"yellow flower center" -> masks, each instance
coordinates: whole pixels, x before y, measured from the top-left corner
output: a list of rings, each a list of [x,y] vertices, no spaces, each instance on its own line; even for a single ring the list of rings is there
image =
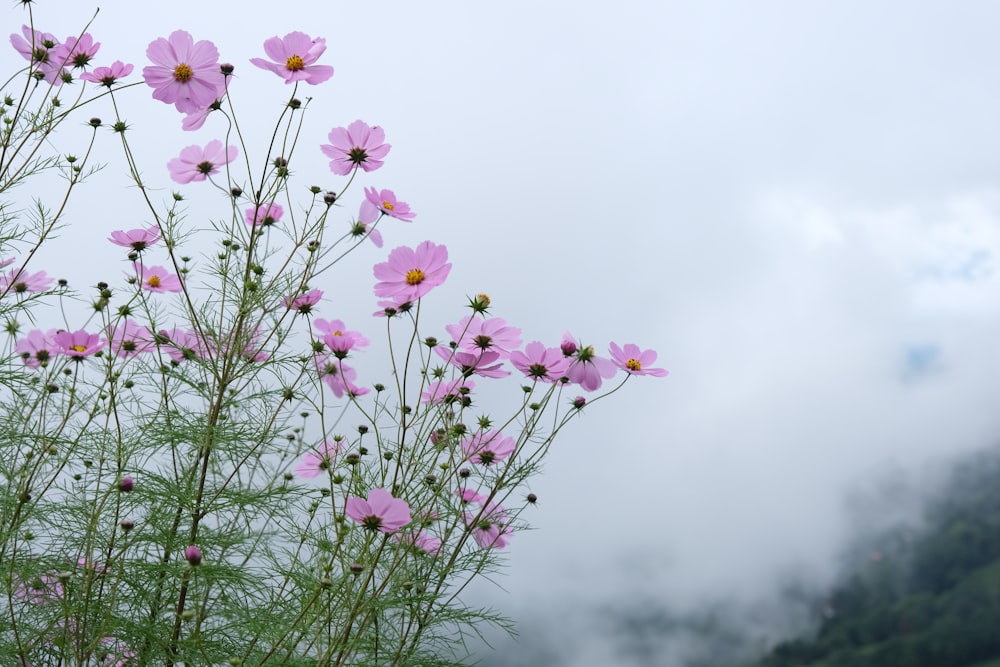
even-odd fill
[[[331,333],[334,336],[343,336],[343,333],[340,331],[338,330]]]
[[[293,55],[286,60],[286,68],[290,71],[297,71],[302,70],[305,66],[305,64],[302,57],[298,55]]]
[[[182,83],[186,83],[193,77],[193,71],[191,67],[184,63],[180,63],[175,68],[173,74],[176,81]]]
[[[80,345],[73,345],[68,348],[76,352],[81,352],[81,353],[86,351],[86,346]]]
[[[151,288],[156,288],[161,286],[161,281],[159,277],[155,275],[148,277],[146,282],[148,286],[153,287]]]
[[[408,271],[405,278],[406,282],[410,285],[417,285],[424,281],[425,276],[424,272],[420,269],[413,269]]]
[[[628,369],[632,371],[637,371],[641,370],[641,363],[634,358],[629,358],[625,365]]]
[[[382,204],[382,208],[389,211],[393,211],[395,207],[394,204],[391,203],[387,201],[383,201]]]

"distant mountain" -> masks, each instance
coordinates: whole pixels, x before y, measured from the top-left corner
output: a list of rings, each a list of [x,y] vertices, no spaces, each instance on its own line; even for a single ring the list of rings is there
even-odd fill
[[[942,498],[928,506],[927,525],[918,532],[899,528],[884,535],[874,549],[829,596],[822,610],[823,620],[814,636],[778,644],[763,659],[744,667],[1000,667],[1000,450],[977,455],[957,466]]]

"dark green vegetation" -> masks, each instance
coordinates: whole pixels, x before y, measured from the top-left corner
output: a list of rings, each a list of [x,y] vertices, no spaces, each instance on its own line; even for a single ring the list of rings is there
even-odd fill
[[[884,536],[879,546],[831,594],[823,612],[825,617],[814,637],[781,643],[753,667],[1000,667],[1000,450],[975,456],[957,466],[943,498],[929,506],[926,526],[918,532],[898,529]]]

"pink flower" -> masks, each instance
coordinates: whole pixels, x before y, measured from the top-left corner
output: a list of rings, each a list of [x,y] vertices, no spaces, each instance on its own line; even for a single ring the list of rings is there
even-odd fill
[[[55,342],[54,337],[56,333],[56,329],[50,329],[44,333],[40,330],[36,329],[29,332],[26,337],[17,341],[15,351],[22,359],[25,365],[33,369],[46,366],[51,358],[61,352]]]
[[[508,326],[503,318],[491,318],[485,319],[465,316],[456,324],[446,326],[445,328],[459,346],[466,350],[475,352],[484,351],[498,352],[502,358],[508,358],[513,350],[521,345],[521,330],[516,327]]]
[[[541,342],[535,341],[525,346],[524,352],[518,351],[511,352],[510,362],[527,377],[543,382],[552,383],[557,381],[564,377],[571,361],[562,352],[559,348],[546,348]]]
[[[324,357],[317,355],[316,360],[317,368],[321,379],[333,392],[336,397],[340,398],[347,394],[352,397],[362,396],[369,393],[369,389],[354,385],[357,374],[356,370],[334,357]]]
[[[159,330],[158,337],[154,340],[159,346],[163,346],[166,352],[175,363],[204,357],[204,345],[194,331],[175,328],[169,331],[164,329]]]
[[[388,490],[376,488],[370,490],[367,500],[357,497],[348,498],[345,504],[345,514],[368,530],[386,533],[393,533],[412,521],[409,505],[403,500],[394,498]]]
[[[358,167],[368,173],[382,166],[384,158],[392,146],[384,142],[385,134],[380,126],[373,127],[360,120],[356,120],[346,128],[340,127],[332,129],[328,136],[331,144],[320,145],[322,152],[328,157],[332,158],[329,167],[332,172],[339,175],[346,175]]]
[[[501,506],[490,503],[477,515],[465,513],[465,521],[477,543],[483,548],[504,548],[508,543],[513,531],[507,523],[507,511]]]
[[[53,279],[43,271],[34,274],[30,274],[23,269],[12,269],[9,273],[0,277],[0,295],[10,292],[19,293],[33,293],[42,292],[50,288]]]
[[[91,72],[86,72],[80,75],[80,79],[82,80],[100,84],[109,88],[119,80],[131,74],[134,68],[132,64],[125,64],[118,60],[115,60],[110,67],[106,66],[98,67]]]
[[[465,457],[473,462],[488,466],[503,460],[509,456],[516,449],[516,440],[512,437],[507,437],[497,430],[493,430],[486,432],[480,431],[462,441],[461,446]]]
[[[328,440],[321,444],[317,451],[311,451],[306,453],[303,458],[295,467],[295,473],[302,477],[311,478],[315,478],[320,474],[329,470],[332,466],[335,459],[341,448],[341,443],[333,440]]]
[[[60,600],[63,596],[63,587],[55,575],[44,574],[35,577],[30,581],[19,581],[14,593],[15,597],[36,604],[47,603],[54,600]]]
[[[264,44],[265,53],[274,63],[260,58],[253,58],[249,61],[256,66],[274,73],[285,79],[286,83],[301,81],[314,85],[321,83],[332,77],[334,70],[331,66],[314,64],[326,49],[325,39],[321,38],[312,39],[307,34],[295,31],[287,34],[282,39],[275,36],[266,40]]]
[[[437,245],[429,241],[424,241],[415,249],[403,246],[395,248],[390,254],[387,262],[376,264],[374,268],[374,275],[380,282],[376,284],[374,289],[376,296],[389,298],[398,303],[407,301],[414,302],[445,281],[451,268],[451,264],[447,262],[447,248],[443,245]]]
[[[654,350],[641,350],[636,344],[625,344],[623,349],[613,342],[610,345],[610,351],[613,363],[631,375],[649,375],[660,377],[668,376],[668,371],[661,368],[651,368],[647,367],[656,362],[657,354]]]
[[[127,231],[116,230],[112,232],[108,240],[117,245],[129,248],[139,252],[158,242],[160,238],[159,228],[155,225],[144,229],[135,229]]]
[[[484,377],[500,378],[509,376],[510,372],[503,369],[500,360],[500,354],[496,352],[466,352],[452,349],[448,347],[439,346],[433,349],[438,355],[448,363],[460,368],[463,376],[474,374]]]
[[[612,378],[616,373],[616,367],[610,360],[596,356],[593,346],[585,346],[576,343],[568,332],[563,335],[562,347],[564,355],[569,348],[575,349],[575,356],[566,372],[566,376],[572,382],[580,385],[585,391],[594,391],[602,385],[603,379]]]
[[[189,33],[177,29],[167,39],[159,38],[150,43],[146,52],[147,56],[154,64],[143,69],[143,77],[148,85],[154,89],[153,98],[175,106],[180,113],[191,113],[204,109],[225,93],[225,80],[218,63],[218,51],[212,42],[205,40],[195,42]]]
[[[203,126],[211,112],[221,109],[221,100],[217,100],[203,109],[187,113],[182,120],[182,131],[194,131],[199,129]]]
[[[182,282],[178,276],[167,271],[167,269],[161,266],[146,266],[139,262],[134,263],[137,278],[141,284],[141,288],[154,293],[181,292],[183,288]]]
[[[475,384],[472,380],[462,377],[449,381],[437,381],[430,383],[426,389],[421,393],[421,402],[425,404],[438,404],[448,402],[453,402],[470,393],[474,389]]]
[[[480,505],[483,505],[486,501],[486,497],[470,489],[464,488],[460,488],[455,491],[455,494],[463,505],[467,505],[473,503]]]
[[[292,295],[287,296],[282,299],[282,305],[291,310],[295,310],[299,313],[303,314],[307,314],[311,312],[313,306],[317,304],[324,294],[321,290],[312,290],[296,296]]]
[[[406,222],[412,221],[416,214],[410,211],[410,207],[406,202],[398,201],[392,190],[384,189],[380,191],[372,187],[365,187],[366,200],[361,203],[362,211],[366,213],[366,217],[379,211],[384,214]]]
[[[357,348],[367,347],[370,341],[359,332],[348,330],[341,320],[331,320],[317,319],[313,324],[315,330],[325,344],[334,354],[338,359],[345,358],[352,349]]]
[[[167,165],[172,179],[176,182],[186,184],[195,181],[205,181],[208,176],[216,174],[220,165],[227,164],[237,158],[238,152],[236,146],[229,146],[224,149],[220,140],[212,140],[203,149],[195,144],[182,149],[179,157],[171,159]]]
[[[430,555],[437,555],[441,552],[442,543],[441,539],[430,534],[420,529],[417,533],[410,535],[404,535],[400,533],[393,534],[393,541],[402,546],[407,546],[426,553]]]
[[[106,347],[107,340],[96,334],[89,333],[82,329],[74,332],[64,331],[56,332],[53,340],[63,354],[68,355],[76,361],[81,361],[86,357],[92,355]]]
[[[283,207],[276,203],[271,202],[262,204],[246,209],[244,216],[247,223],[253,227],[264,226],[269,226],[279,221],[283,215]]]
[[[152,351],[155,346],[152,335],[148,328],[137,324],[130,320],[125,320],[124,324],[109,330],[109,343],[111,348],[119,358],[135,358],[144,353]]]
[[[106,652],[100,663],[100,667],[129,667],[138,664],[139,655],[126,643],[114,637],[105,637],[98,640],[103,652]]]
[[[367,236],[377,248],[383,247],[383,239],[381,233],[373,226],[379,216],[379,211],[373,207],[364,205],[367,203],[362,201],[361,209],[357,219],[353,225],[351,232],[352,236]]]
[[[29,25],[22,25],[22,31],[23,37],[11,33],[10,40],[13,47],[27,60],[33,65],[37,66],[35,71],[40,72],[48,83],[58,86],[63,82],[60,76],[62,70],[61,61],[57,61],[55,51],[59,45],[58,40],[52,34],[34,30]]]
[[[71,36],[57,46],[54,52],[54,60],[61,67],[70,67],[74,69],[85,69],[99,50],[100,42],[94,42],[92,35],[85,33],[79,37]]]

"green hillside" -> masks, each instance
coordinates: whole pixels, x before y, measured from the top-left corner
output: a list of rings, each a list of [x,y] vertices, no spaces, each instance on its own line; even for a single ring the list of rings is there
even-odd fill
[[[767,656],[750,667],[1000,667],[1000,451],[974,457],[957,468],[944,497],[928,509],[928,526],[918,533],[899,530],[884,536],[881,543],[828,598],[823,622],[815,636],[777,645]]]

